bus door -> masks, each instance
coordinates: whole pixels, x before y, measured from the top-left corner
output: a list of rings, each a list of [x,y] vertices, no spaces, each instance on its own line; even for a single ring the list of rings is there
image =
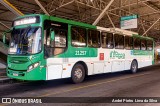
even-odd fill
[[[93,74],[102,73],[104,72],[104,51],[103,51],[101,47],[100,49],[101,44],[100,46],[100,32],[95,30],[88,30],[88,45],[90,53],[91,61],[92,63],[93,61]]]
[[[63,66],[63,57],[65,54],[65,52],[67,48],[67,40],[68,24],[61,23],[48,20],[46,22],[45,20],[44,35],[44,56],[46,60],[46,70],[47,76],[46,74],[47,80],[62,78]],[[57,55],[59,55],[64,55],[61,57]]]
[[[101,32],[101,43],[102,51],[104,52],[100,52],[100,60],[103,60],[104,58],[104,73],[107,73],[112,71],[112,62],[110,58],[110,53],[113,49],[114,48],[113,37],[113,33],[103,32]]]
[[[125,51],[123,50],[115,50],[117,49],[114,50],[110,52],[110,56],[112,60],[112,72],[115,72],[124,70],[125,60]]]
[[[123,35],[115,34],[114,35],[114,46],[115,50],[114,48],[110,53],[110,57],[112,60],[112,72],[120,71],[124,70],[125,62],[125,57],[124,42],[124,36]]]

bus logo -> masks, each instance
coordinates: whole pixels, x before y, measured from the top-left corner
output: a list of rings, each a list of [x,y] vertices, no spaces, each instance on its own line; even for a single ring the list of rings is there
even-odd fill
[[[2,98],[2,103],[11,103],[11,98]]]
[[[121,59],[125,59],[125,54],[124,53],[120,53],[114,50],[115,51],[111,51],[110,54],[110,58],[115,59],[116,58]]]

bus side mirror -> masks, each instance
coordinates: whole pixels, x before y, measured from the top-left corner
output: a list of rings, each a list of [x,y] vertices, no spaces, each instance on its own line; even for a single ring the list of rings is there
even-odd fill
[[[3,36],[3,43],[6,44],[7,43],[6,40],[6,36],[9,32],[10,34],[13,29],[10,29],[6,31],[2,34]]]
[[[51,33],[50,40],[53,41],[55,37],[55,32],[53,30]]]
[[[3,43],[6,43],[6,33],[3,33]]]

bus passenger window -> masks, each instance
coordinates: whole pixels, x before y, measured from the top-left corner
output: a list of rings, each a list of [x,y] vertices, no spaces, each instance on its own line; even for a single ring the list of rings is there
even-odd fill
[[[129,50],[133,49],[133,38],[129,36],[125,36],[125,49]]]
[[[134,38],[134,49],[136,50],[140,50],[141,46],[141,43],[139,38]]]
[[[113,34],[111,33],[103,32],[101,33],[102,43],[102,47],[104,48],[113,49],[114,45],[113,47]]]
[[[153,50],[153,41],[151,40],[147,40],[147,50],[151,50],[149,51]]]
[[[124,49],[124,36],[122,35],[114,34],[115,48],[116,49]]]
[[[85,47],[86,45],[86,29],[78,27],[72,27],[71,30],[72,44],[73,46],[78,47]]]
[[[88,45],[89,47],[93,47],[97,48],[100,47],[100,32],[95,30],[88,30]]]
[[[146,50],[147,44],[146,46],[146,41],[147,40],[143,39],[141,41],[141,50]]]

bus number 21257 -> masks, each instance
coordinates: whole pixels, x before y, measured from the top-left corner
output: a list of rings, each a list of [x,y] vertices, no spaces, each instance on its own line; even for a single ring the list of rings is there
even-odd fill
[[[87,51],[75,51],[75,55],[86,55],[87,53]]]

